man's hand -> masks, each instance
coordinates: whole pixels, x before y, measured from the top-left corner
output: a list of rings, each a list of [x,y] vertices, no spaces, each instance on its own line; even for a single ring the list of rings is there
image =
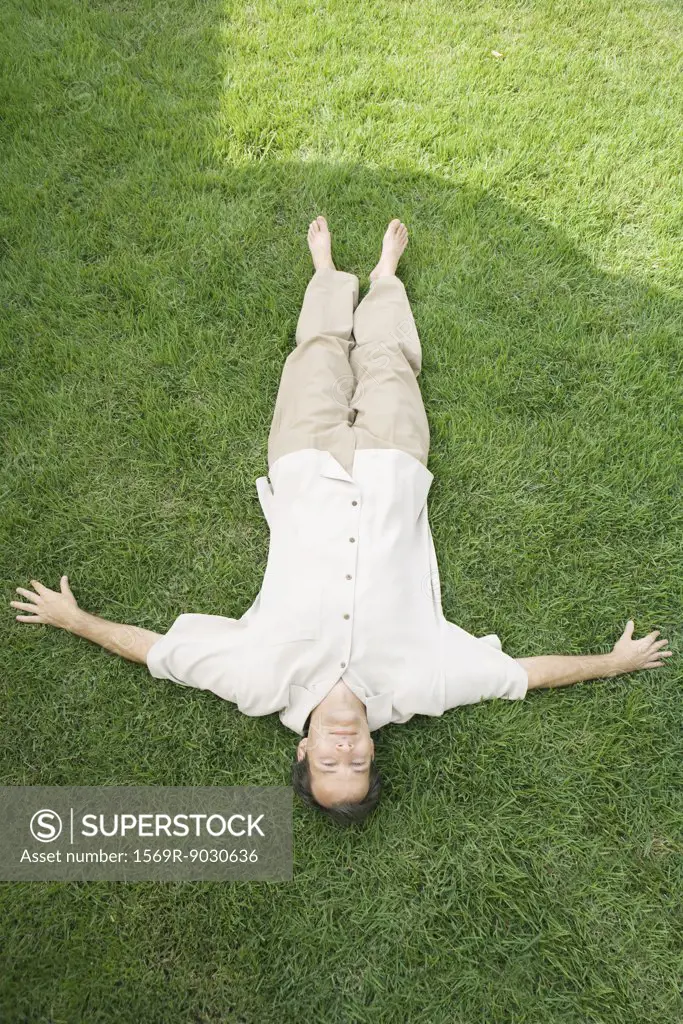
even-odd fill
[[[669,643],[667,639],[656,641],[659,631],[655,631],[636,641],[632,639],[634,621],[630,619],[622,636],[609,654],[587,655],[546,655],[515,659],[526,670],[528,677],[528,689],[561,687],[584,681],[600,678],[612,678],[618,675],[659,667],[666,663],[663,659],[671,656],[673,652],[660,650]]]
[[[673,652],[660,650],[670,642],[666,639],[655,641],[660,631],[656,630],[638,640],[633,640],[634,621],[629,619],[624,632],[613,648],[612,654],[618,673],[628,673],[644,669],[649,669],[662,666],[665,661],[659,659],[671,656]]]
[[[79,607],[68,584],[68,578],[65,574],[60,581],[60,591],[52,591],[36,580],[30,580],[36,592],[21,588],[15,589],[31,602],[10,601],[13,607],[33,612],[29,615],[16,615],[17,619],[24,622],[52,624],[99,644],[106,649],[131,661],[145,663],[150,649],[163,635],[140,627],[112,622],[86,612]]]
[[[68,576],[61,576],[59,591],[53,591],[35,579],[30,581],[36,592],[19,587],[15,588],[17,592],[27,598],[29,603],[24,603],[15,600],[10,602],[11,606],[33,613],[28,615],[16,615],[16,620],[33,623],[46,623],[60,628],[71,629],[76,622],[79,611],[79,607],[72,593],[68,583]]]

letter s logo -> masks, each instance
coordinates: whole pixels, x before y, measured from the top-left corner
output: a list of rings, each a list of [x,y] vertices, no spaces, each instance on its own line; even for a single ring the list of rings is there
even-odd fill
[[[34,838],[41,842],[51,842],[58,838],[62,830],[62,822],[60,817],[55,811],[48,809],[42,809],[34,814],[30,823],[30,830]]]

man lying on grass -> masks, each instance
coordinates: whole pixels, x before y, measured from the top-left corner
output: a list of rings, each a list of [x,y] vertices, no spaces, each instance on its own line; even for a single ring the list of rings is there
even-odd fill
[[[253,716],[279,712],[282,723],[301,736],[292,771],[293,786],[305,802],[342,824],[362,820],[377,806],[381,788],[371,732],[390,722],[403,723],[416,714],[440,716],[448,709],[490,698],[522,699],[529,689],[560,686],[660,666],[671,653],[657,631],[634,641],[632,619],[610,653],[590,656],[543,656],[515,659],[503,652],[497,634],[476,637],[443,617],[437,564],[427,513],[427,498],[433,477],[427,468],[429,429],[417,379],[421,366],[421,347],[405,288],[395,273],[408,238],[404,224],[394,219],[388,226],[367,296],[358,304],[359,278],[334,268],[327,222],[320,216],[309,226],[308,239],[315,270],[307,287],[297,327],[295,347],[285,361],[268,442],[269,475],[255,482],[270,534],[268,561],[259,596],[239,620],[208,614],[180,614],[166,634],[104,620],[79,609],[65,575],[57,592],[32,579],[34,590],[16,589],[27,601],[10,604],[29,613],[16,619],[62,627],[130,660],[146,664],[153,676],[213,692]]]

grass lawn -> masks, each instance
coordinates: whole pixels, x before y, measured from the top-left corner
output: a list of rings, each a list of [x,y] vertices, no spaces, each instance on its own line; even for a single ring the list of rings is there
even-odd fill
[[[408,225],[411,241],[401,266],[423,345],[422,388],[432,433],[430,514],[447,617],[476,635],[497,632],[511,656],[607,652],[633,617],[637,637],[658,628],[677,655],[663,668],[453,711],[380,731],[376,759],[387,783],[381,807],[364,829],[342,832],[296,805],[294,881],[287,883],[0,883],[0,1020],[5,1024],[665,1024],[681,1020],[681,708],[683,309],[680,7],[655,0],[577,0],[573,3],[309,2],[8,0],[3,19],[2,227],[3,665],[1,781],[10,785],[287,785],[296,738],[273,716],[251,720],[217,697],[173,685],[70,634],[15,622],[9,602],[32,577],[55,589],[63,572],[87,611],[162,632],[185,610],[239,617],[255,599],[266,562],[268,535],[253,480],[264,473],[271,411],[311,267],[305,237],[309,220],[323,212],[332,227],[337,267],[359,274],[364,295],[386,223],[396,215]]]

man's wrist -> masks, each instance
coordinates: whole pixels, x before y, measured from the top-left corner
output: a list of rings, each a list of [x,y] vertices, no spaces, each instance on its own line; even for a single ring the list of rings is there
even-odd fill
[[[78,606],[69,616],[62,628],[76,635],[82,636],[84,627],[89,614]]]
[[[605,673],[606,677],[611,678],[622,674],[626,671],[619,658],[614,651],[612,651],[605,655],[608,671]]]

